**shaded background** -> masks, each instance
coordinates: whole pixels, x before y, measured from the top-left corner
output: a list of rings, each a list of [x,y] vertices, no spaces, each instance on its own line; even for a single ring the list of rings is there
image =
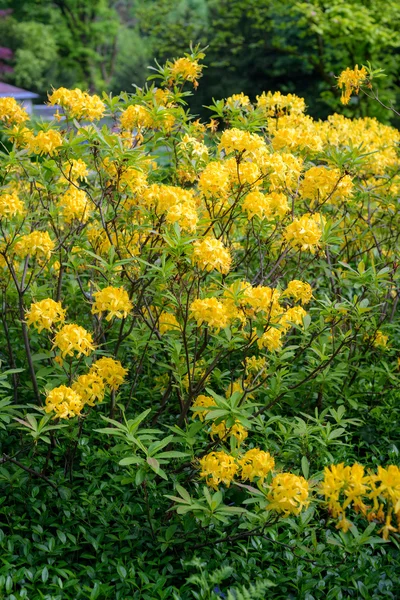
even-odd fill
[[[384,67],[387,77],[380,82],[382,100],[397,104],[400,80],[399,48],[400,44],[400,0],[311,0],[303,2],[292,0],[0,0],[0,80],[38,93],[42,102],[46,100],[47,91],[53,86],[79,87],[97,92],[133,91],[132,84],[142,85],[149,73],[148,65],[181,55],[188,50],[190,42],[208,46],[205,62],[207,66],[199,88],[190,102],[192,110],[206,118],[207,112],[203,107],[212,101],[242,91],[253,99],[264,90],[291,92],[305,97],[310,115],[323,118],[335,110],[350,116],[373,115],[386,122],[392,116],[377,104],[365,99],[360,103],[356,96],[346,109],[340,103],[335,77],[346,67],[371,61],[373,68]]]

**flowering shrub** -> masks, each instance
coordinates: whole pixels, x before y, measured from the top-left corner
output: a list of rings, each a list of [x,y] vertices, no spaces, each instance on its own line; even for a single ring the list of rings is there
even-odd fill
[[[400,511],[399,471],[386,445],[380,453],[354,441],[382,406],[392,407],[400,380],[397,331],[399,204],[398,131],[369,118],[352,120],[336,114],[321,122],[308,117],[303,99],[268,91],[254,101],[240,94],[215,102],[208,124],[195,119],[186,108],[184,85],[198,87],[204,54],[197,50],[156,69],[147,86],[134,94],[100,98],[79,90],[53,89],[48,100],[61,108],[56,121],[48,125],[28,121],[28,115],[11,99],[0,99],[0,118],[5,148],[1,151],[0,228],[0,282],[2,297],[1,361],[6,367],[6,401],[19,413],[8,419],[9,445],[2,459],[57,489],[71,484],[84,461],[83,487],[101,464],[126,504],[139,497],[154,544],[160,541],[163,552],[182,539],[211,534],[220,524],[236,532],[231,539],[267,534],[298,518],[311,519],[316,510],[345,533],[356,530],[345,514],[350,508],[380,527],[384,539],[398,538]],[[368,73],[363,69],[340,76],[344,103],[359,89]],[[357,463],[357,452],[364,453],[367,471]]]

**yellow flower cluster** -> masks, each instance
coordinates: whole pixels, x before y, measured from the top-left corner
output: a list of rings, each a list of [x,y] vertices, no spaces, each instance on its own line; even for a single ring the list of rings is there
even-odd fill
[[[210,327],[218,329],[223,329],[228,326],[230,319],[227,307],[215,297],[210,297],[212,298],[197,299],[192,302],[190,306],[190,312],[195,320],[197,321],[198,327],[205,323]]]
[[[63,419],[72,418],[81,414],[81,412],[85,405],[94,406],[96,402],[101,403],[105,396],[106,386],[115,391],[122,384],[127,372],[122,366],[120,362],[111,358],[104,357],[93,363],[87,374],[80,375],[74,383],[69,387],[62,385],[49,392],[47,396],[45,410],[47,413],[54,412],[56,417]]]
[[[234,152],[241,154],[246,152],[251,153],[261,149],[264,145],[262,138],[258,135],[242,130],[235,128],[227,129],[222,133],[218,149],[228,155]]]
[[[108,357],[102,357],[94,363],[91,368],[91,372],[95,373],[100,376],[109,387],[113,390],[117,390],[123,382],[128,372],[121,364],[120,362]]]
[[[388,539],[390,532],[400,532],[400,470],[398,466],[390,465],[385,468],[378,466],[376,475],[372,472],[366,474],[364,467],[358,463],[347,467],[343,463],[336,465],[332,465],[324,468],[324,478],[319,491],[324,496],[329,510],[333,517],[339,519],[337,527],[346,532],[353,524],[346,518],[346,510],[351,507],[357,512],[359,512],[370,521],[379,521],[384,523],[381,533],[384,539]],[[392,518],[396,518],[396,528],[392,523]],[[372,500],[372,505],[367,503]]]
[[[85,162],[81,159],[72,159],[63,164],[63,171],[64,175],[60,179],[61,182],[67,182],[76,183],[80,179],[85,181],[89,173],[88,168]]]
[[[216,406],[215,400],[211,396],[199,395],[195,400],[192,407],[193,413],[193,418],[199,417],[202,422],[205,418],[209,411],[207,410],[201,410]]]
[[[35,137],[33,134],[27,136],[26,140],[26,144],[30,152],[41,155],[44,154],[49,154],[50,156],[54,156],[62,145],[63,139],[61,135],[58,131],[53,129],[50,129],[46,131],[39,131]]]
[[[292,514],[297,515],[309,505],[309,484],[303,477],[288,473],[278,473],[273,479],[267,497],[269,501],[268,510],[274,510],[286,516]]]
[[[267,116],[272,117],[279,117],[287,114],[300,115],[304,113],[306,107],[304,99],[292,94],[284,95],[279,92],[274,93],[270,92],[266,93],[264,91],[261,95],[257,96],[257,106],[265,111]]]
[[[257,215],[261,220],[265,219],[269,219],[277,216],[281,217],[290,211],[286,195],[278,192],[271,192],[270,194],[266,194],[259,191],[252,191],[246,195],[243,201],[242,208],[247,214],[249,219],[250,219]]]
[[[91,121],[101,119],[105,112],[105,106],[104,104],[97,95],[91,95],[77,88],[73,90],[70,90],[62,87],[53,91],[49,96],[49,101],[51,105],[60,105],[68,114],[71,118],[80,119]]]
[[[55,388],[49,392],[46,398],[45,409],[46,413],[54,412],[56,417],[64,419],[79,416],[84,405],[84,403],[80,395],[71,388],[64,385],[60,386]]]
[[[26,313],[26,321],[29,326],[33,326],[37,329],[39,333],[44,329],[49,330],[53,327],[55,323],[64,322],[65,318],[65,309],[63,309],[61,303],[55,301],[50,298],[45,299],[31,304],[30,308]]]
[[[187,81],[193,82],[193,83],[196,88],[198,84],[197,81],[201,76],[202,72],[202,65],[199,64],[198,61],[188,57],[182,57],[177,59],[171,63],[167,62],[167,66],[169,67],[171,75],[170,83],[177,82],[181,78]]]
[[[24,258],[29,255],[33,256],[42,257],[49,259],[53,250],[55,245],[48,232],[34,231],[32,233],[25,235],[18,239],[14,247],[15,252],[20,258]]]
[[[257,477],[262,483],[275,466],[275,460],[269,453],[256,448],[253,449],[249,450],[238,460],[241,471],[241,477],[244,481],[248,480],[252,483]]]
[[[222,441],[228,437],[233,436],[237,441],[239,446],[248,436],[247,430],[237,421],[230,427],[227,426],[226,421],[221,421],[219,424],[213,423],[211,427],[211,431],[210,433],[213,440],[214,436],[218,436]]]
[[[152,184],[143,193],[141,200],[145,207],[154,209],[157,213],[161,214],[165,213],[165,218],[168,224],[178,223],[185,231],[195,231],[198,219],[196,207],[196,202],[192,191],[175,186]]]
[[[318,247],[322,236],[321,223],[321,215],[308,213],[299,218],[295,218],[285,229],[283,235],[285,240],[293,247],[302,251],[309,251],[314,254]]]
[[[26,111],[14,98],[10,97],[4,97],[0,99],[0,119],[6,126],[19,125],[25,122],[29,119],[28,113]]]
[[[60,197],[59,206],[63,218],[68,225],[75,220],[85,223],[88,219],[90,215],[89,203],[89,199],[85,191],[74,186],[72,186]]]
[[[200,468],[200,476],[205,478],[207,485],[217,490],[219,485],[224,483],[228,488],[237,476],[243,481],[259,479],[266,487],[267,510],[272,510],[287,516],[292,515],[299,515],[301,511],[308,507],[310,501],[309,497],[310,493],[308,481],[302,477],[288,472],[278,473],[273,476],[270,483],[264,483],[267,477],[273,472],[275,465],[274,458],[267,452],[255,448],[248,451],[240,457],[236,458],[223,451],[209,453],[199,460]]]
[[[206,478],[206,484],[218,490],[218,485],[221,483],[229,487],[239,469],[234,457],[223,451],[216,452],[212,452],[206,455],[199,461],[201,469],[200,476]]]
[[[113,318],[126,318],[133,308],[132,303],[127,292],[123,287],[118,287],[109,286],[93,294],[95,301],[92,307],[92,314],[99,314],[105,312],[107,312],[106,320],[109,321]]]
[[[345,105],[347,105],[353,92],[358,94],[361,85],[366,83],[368,74],[366,69],[363,65],[360,70],[357,64],[354,69],[346,68],[340,75],[338,79],[338,87],[342,89],[341,102]]]
[[[194,245],[193,258],[194,263],[200,267],[198,268],[210,271],[215,269],[223,274],[227,274],[229,272],[231,264],[231,255],[220,240],[213,238],[206,238],[201,241],[196,241]]]
[[[350,176],[341,174],[339,169],[331,169],[321,166],[314,166],[304,173],[304,177],[300,185],[299,192],[303,198],[312,200],[319,203],[328,201],[332,203],[341,200],[345,200],[351,198],[354,186]]]
[[[150,128],[154,127],[154,120],[151,114],[148,109],[144,106],[138,104],[127,106],[127,108],[121,113],[120,119],[120,123],[122,128],[127,130],[132,131],[137,128],[138,130],[143,129]]]
[[[0,219],[5,218],[10,218],[14,217],[18,215],[21,216],[25,214],[25,210],[24,203],[20,199],[16,191],[15,190],[10,193],[0,193]]]
[[[61,329],[56,332],[54,339],[53,348],[58,348],[61,352],[61,356],[64,358],[68,356],[73,357],[76,352],[78,359],[83,355],[88,356],[95,349],[93,343],[92,335],[81,326],[74,324],[66,324]]]
[[[283,294],[287,296],[293,297],[295,301],[301,301],[302,305],[307,304],[311,301],[312,297],[312,289],[310,284],[303,282],[299,280],[293,280],[288,283],[287,287],[284,291]]]

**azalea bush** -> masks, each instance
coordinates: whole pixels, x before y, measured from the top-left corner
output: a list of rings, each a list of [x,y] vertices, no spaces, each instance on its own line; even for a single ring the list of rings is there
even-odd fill
[[[98,97],[79,90],[53,89],[48,102],[57,107],[54,123],[37,123],[11,98],[0,99],[2,131],[0,209],[0,280],[2,307],[0,420],[3,452],[0,476],[5,487],[1,539],[5,556],[0,589],[3,598],[264,598],[268,587],[273,597],[378,597],[379,589],[394,599],[400,583],[393,570],[400,534],[400,473],[398,456],[399,322],[397,307],[399,297],[398,240],[400,233],[398,131],[371,118],[352,120],[336,114],[321,122],[308,117],[303,99],[266,91],[253,101],[240,93],[209,106],[210,119],[205,124],[187,111],[185,98],[196,90],[202,74],[204,53],[199,49],[153,69],[147,86],[130,95]],[[369,94],[374,73],[363,67],[340,76],[344,103],[365,84]],[[379,580],[364,578],[367,569],[379,574]],[[282,565],[289,562],[288,575],[282,580]]]

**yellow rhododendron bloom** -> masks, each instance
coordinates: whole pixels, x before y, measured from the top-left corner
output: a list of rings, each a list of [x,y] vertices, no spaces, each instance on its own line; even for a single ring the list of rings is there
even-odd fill
[[[39,131],[37,135],[28,138],[27,142],[27,146],[29,150],[33,153],[41,155],[44,154],[48,154],[52,156],[56,155],[58,150],[62,146],[63,140],[61,134],[56,130],[50,129],[46,131]]]
[[[311,301],[312,297],[312,289],[310,284],[303,282],[299,280],[293,280],[288,283],[286,290],[284,290],[283,295],[289,296],[294,298],[294,300],[298,301],[300,300],[302,304],[307,304]]]
[[[182,57],[177,59],[172,63],[167,63],[170,68],[171,72],[171,78],[173,81],[178,79],[180,77],[186,80],[194,83],[195,87],[197,87],[197,81],[202,73],[202,66],[195,60],[188,57]]]
[[[257,344],[260,349],[266,348],[270,351],[281,351],[283,342],[282,337],[283,332],[276,328],[269,327],[262,335],[257,341]]]
[[[200,269],[204,269],[208,271],[215,269],[224,274],[228,273],[230,269],[232,259],[230,254],[221,241],[214,238],[206,238],[201,241],[197,240],[194,244],[193,259],[194,263],[199,266]]]
[[[82,355],[89,356],[94,349],[92,335],[81,326],[74,324],[66,324],[57,332],[54,338],[53,348],[57,347],[61,352],[62,357],[70,356],[72,357],[76,354],[79,359]]]
[[[209,411],[205,410],[197,410],[198,407],[203,407],[207,408],[216,406],[216,403],[213,397],[203,395],[199,395],[195,400],[192,407],[193,411],[193,418],[199,417],[200,421],[204,421],[205,418]]]
[[[6,126],[17,125],[26,122],[29,118],[28,114],[24,108],[12,97],[0,97],[0,121],[4,122]]]
[[[80,395],[71,388],[64,385],[55,388],[49,392],[46,398],[45,409],[46,413],[55,412],[55,418],[57,417],[62,419],[71,418],[79,415],[83,409],[84,403]]]
[[[267,497],[269,501],[267,508],[269,510],[274,510],[287,516],[291,514],[297,515],[309,505],[309,486],[307,481],[302,477],[289,473],[278,473],[273,479]]]
[[[55,245],[48,232],[34,231],[32,233],[22,236],[16,243],[14,247],[15,252],[20,258],[24,258],[29,255],[41,257],[43,256],[47,259],[49,259],[53,250]]]
[[[227,129],[222,133],[220,142],[218,147],[220,151],[224,151],[227,155],[236,152],[240,154],[246,152],[250,153],[258,150],[265,145],[264,141],[259,135],[250,133],[246,131],[234,128],[230,129]]]
[[[211,452],[199,460],[200,468],[201,466],[200,476],[206,478],[206,484],[217,490],[220,483],[222,483],[228,487],[229,487],[239,469],[234,458],[225,452],[221,451],[217,452]]]
[[[81,375],[72,385],[72,389],[80,395],[83,402],[90,406],[94,406],[96,402],[100,403],[103,401],[105,392],[105,386],[103,378],[97,373],[91,370],[89,373]]]
[[[129,315],[133,308],[132,302],[129,298],[127,291],[122,287],[118,288],[109,286],[93,294],[95,301],[92,307],[92,314],[99,314],[103,312],[107,312],[106,320],[109,321],[114,317],[119,318],[125,318]]]
[[[239,446],[248,436],[247,430],[241,425],[239,421],[236,421],[231,427],[227,427],[226,423],[227,422],[223,421],[218,424],[213,423],[210,432],[212,439],[217,435],[220,439],[224,439],[232,435],[237,441]]]
[[[39,334],[43,329],[50,330],[56,322],[64,322],[65,318],[65,309],[63,309],[61,303],[55,301],[50,298],[34,303],[32,303],[30,309],[25,313],[26,321],[29,326],[33,325],[38,330]]]
[[[256,477],[263,481],[274,468],[275,464],[274,458],[267,452],[265,452],[255,447],[254,449],[248,450],[241,458],[238,462],[240,467],[242,480],[248,480],[252,482]]]
[[[83,223],[87,221],[90,215],[89,203],[89,199],[85,191],[77,188],[75,186],[71,186],[62,196],[60,199],[59,204],[64,221],[69,224],[75,220],[81,221]]]
[[[135,105],[130,105],[121,113],[120,120],[121,127],[130,131],[132,131],[137,128],[140,129],[152,128],[155,124],[154,120],[151,114],[148,109],[144,106],[137,104]]]
[[[105,114],[105,106],[104,104],[97,95],[91,95],[77,88],[73,90],[69,90],[65,88],[60,88],[53,91],[49,96],[49,102],[53,105],[58,104],[67,111],[68,115],[72,118],[92,121],[100,119]]]
[[[357,64],[354,69],[346,68],[340,75],[338,79],[338,87],[342,89],[341,102],[346,105],[349,103],[351,96],[353,92],[357,94],[361,85],[366,82],[367,78],[367,70],[363,65],[360,70]]]
[[[25,208],[23,202],[20,200],[16,191],[9,193],[0,193],[0,219],[14,217],[18,215],[21,216],[25,214]]]
[[[293,247],[302,251],[306,251],[308,250],[314,253],[318,246],[322,236],[321,223],[321,216],[318,214],[306,214],[301,217],[294,219],[292,223],[285,228],[283,235],[286,241]]]
[[[212,297],[213,298],[199,299],[193,301],[190,306],[190,312],[200,327],[204,322],[207,326],[218,329],[217,330],[225,328],[229,325],[230,319],[226,306],[216,298]]]
[[[123,367],[120,361],[107,357],[102,357],[91,365],[90,373],[94,373],[101,377],[108,386],[113,390],[117,390],[123,382],[128,372],[128,370]]]

